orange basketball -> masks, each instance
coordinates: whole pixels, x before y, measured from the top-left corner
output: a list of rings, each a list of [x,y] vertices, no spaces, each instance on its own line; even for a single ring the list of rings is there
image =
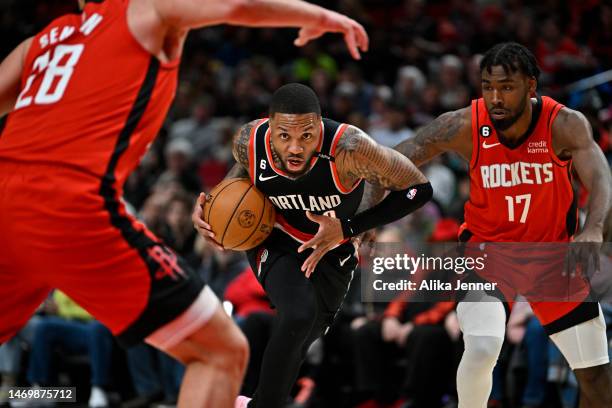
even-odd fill
[[[215,235],[215,240],[226,249],[243,250],[254,248],[266,239],[271,232],[275,221],[275,210],[273,204],[247,179],[232,178],[223,180],[207,195],[202,215],[204,221],[210,225]]]

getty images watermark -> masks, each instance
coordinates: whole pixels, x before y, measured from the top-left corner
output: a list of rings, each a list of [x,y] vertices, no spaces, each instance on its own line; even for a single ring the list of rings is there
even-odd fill
[[[388,243],[377,244],[373,253],[362,252],[361,273],[361,286],[362,300],[366,302],[387,302],[401,298],[407,301],[459,301],[467,292],[480,292],[511,300],[521,295],[532,301],[597,301],[606,298],[612,301],[612,247],[610,243],[602,245],[555,243],[477,243],[409,244]]]
[[[372,259],[372,274],[381,275],[386,272],[396,272],[403,274],[415,275],[419,270],[453,272],[460,275],[468,271],[482,271],[485,267],[486,254],[478,257],[425,256],[424,254],[415,257],[405,254],[397,254],[393,257],[377,256]],[[423,279],[419,281],[404,278],[394,282],[388,282],[381,278],[373,281],[373,289],[377,291],[392,291],[403,290],[413,291],[418,290],[423,291],[444,291],[453,289],[452,283],[438,279]],[[457,278],[454,290],[494,290],[497,284],[486,282],[463,282]]]

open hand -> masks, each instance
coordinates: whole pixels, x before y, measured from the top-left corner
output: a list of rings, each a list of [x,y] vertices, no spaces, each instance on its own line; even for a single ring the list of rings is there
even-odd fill
[[[307,278],[312,274],[321,258],[330,250],[339,244],[343,239],[343,234],[340,221],[336,218],[320,215],[316,215],[307,210],[306,215],[310,220],[319,224],[319,228],[315,236],[310,240],[301,245],[298,249],[298,254],[309,248],[313,248],[313,252],[304,262],[301,268]]]
[[[594,271],[596,272],[600,270],[600,257],[599,253],[602,245],[603,238],[601,233],[592,232],[585,230],[574,238],[573,242],[569,244],[566,260],[566,268],[563,274],[564,277],[568,274],[572,277],[574,277],[578,267],[584,273],[588,272],[590,262],[592,261]]]
[[[343,15],[329,10],[325,10],[323,17],[316,25],[310,25],[302,27],[299,32],[298,37],[293,43],[297,46],[303,46],[310,41],[318,38],[328,32],[332,32],[343,33],[345,42],[352,57],[357,60],[361,59],[360,51],[365,52],[368,50],[369,42],[368,36],[364,28],[354,20]]]

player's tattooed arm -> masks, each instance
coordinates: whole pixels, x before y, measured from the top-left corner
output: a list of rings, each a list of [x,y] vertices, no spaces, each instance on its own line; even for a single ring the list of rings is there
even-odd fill
[[[582,113],[563,107],[554,121],[552,127],[552,138],[554,153],[562,160],[572,159],[572,163],[582,183],[589,192],[589,201],[587,207],[587,217],[581,234],[575,240],[583,240],[593,242],[602,242],[604,222],[609,211],[612,200],[612,179],[610,169],[600,148],[594,141],[590,124]]]
[[[248,169],[250,164],[249,161],[249,144],[252,131],[258,122],[258,120],[254,120],[242,126],[235,134],[233,138],[233,147],[232,152],[235,159],[238,163],[243,165],[244,167]]]
[[[428,124],[420,128],[413,137],[406,140],[397,145],[395,149],[410,159],[415,165],[419,166],[441,153],[450,151],[454,151],[460,154],[465,160],[470,161],[472,152],[471,129],[471,108],[468,107],[443,114]]]
[[[225,178],[249,178],[249,171],[250,167],[249,156],[249,146],[251,134],[258,121],[256,120],[243,125],[235,134],[233,138],[233,144],[232,153],[234,158],[237,162],[228,173]]]
[[[427,179],[410,160],[395,150],[379,145],[363,131],[353,126],[349,126],[339,140],[335,155],[335,162],[340,178],[341,183],[345,186],[350,186],[359,179],[364,179],[370,183],[388,190],[403,190],[412,185],[426,183]]]

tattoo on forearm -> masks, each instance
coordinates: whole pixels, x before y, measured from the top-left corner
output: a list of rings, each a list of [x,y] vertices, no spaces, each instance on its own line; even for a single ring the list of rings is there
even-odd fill
[[[460,132],[463,125],[463,115],[462,111],[447,112],[427,125],[419,129],[413,137],[397,145],[395,149],[407,157],[417,165],[419,165],[429,160],[442,151],[444,145],[452,141]]]
[[[397,190],[405,188],[412,184],[426,182],[425,178],[419,170],[408,159],[391,149],[378,145],[363,132],[357,128],[349,127],[339,141],[336,153],[336,165],[339,170],[351,179],[363,178],[375,185],[381,186],[386,189]]]

